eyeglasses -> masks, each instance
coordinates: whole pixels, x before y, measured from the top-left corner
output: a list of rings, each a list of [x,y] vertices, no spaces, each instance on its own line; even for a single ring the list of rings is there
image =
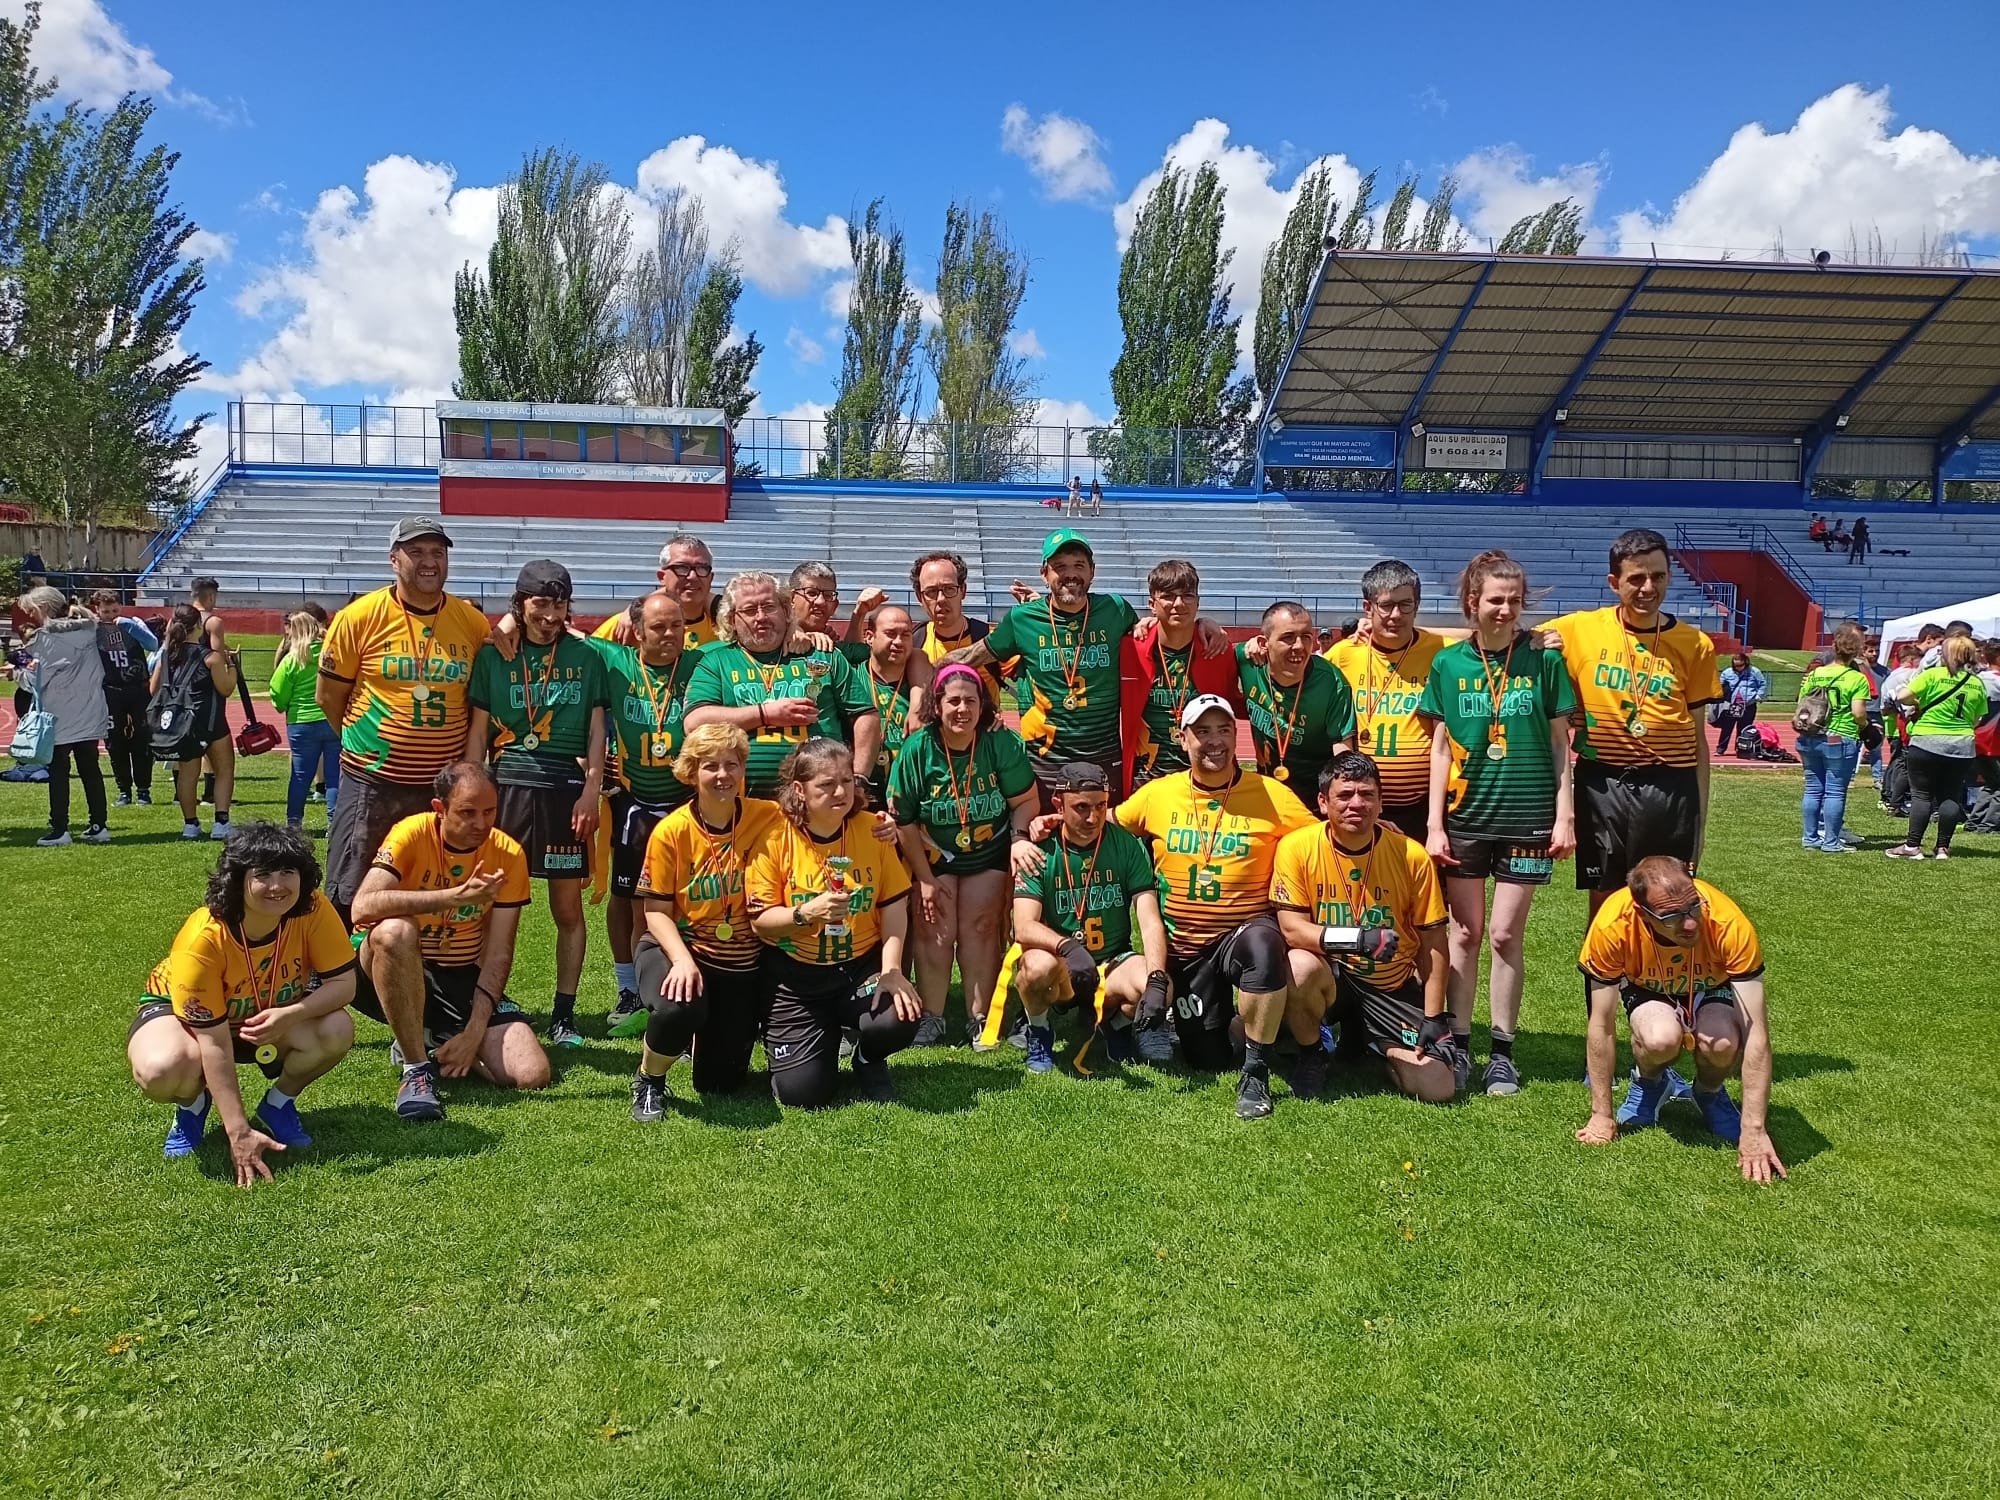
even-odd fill
[[[806,586],[797,590],[799,595],[809,600],[832,603],[838,601],[838,589],[831,589]]]
[[[956,584],[943,584],[920,589],[919,596],[926,599],[941,599],[953,597],[961,593],[963,588]]]
[[[1191,590],[1163,590],[1152,595],[1153,598],[1165,602],[1198,602],[1198,592]]]
[[[666,566],[666,571],[683,580],[699,577],[712,577],[714,570],[711,564],[675,563]]]
[[[1656,910],[1640,902],[1635,902],[1644,915],[1658,922],[1677,926],[1698,917],[1704,904],[1700,896],[1696,893],[1691,899],[1680,907],[1662,911]]]

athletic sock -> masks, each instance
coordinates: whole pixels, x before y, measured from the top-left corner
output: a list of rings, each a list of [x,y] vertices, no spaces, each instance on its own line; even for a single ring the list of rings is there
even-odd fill
[[[1266,1050],[1267,1044],[1246,1037],[1243,1072],[1247,1075],[1258,1076],[1268,1076],[1269,1070]]]
[[[179,1108],[198,1113],[206,1110],[209,1105],[209,1096],[205,1089],[197,1094],[193,1100],[178,1106]]]
[[[552,1021],[561,1022],[573,1021],[574,1017],[576,998],[573,993],[555,992],[552,1004]]]
[[[1490,1030],[1490,1054],[1494,1057],[1503,1057],[1511,1060],[1515,1037],[1514,1033],[1494,1028]]]
[[[274,1084],[269,1088],[264,1101],[280,1107],[293,1103],[294,1097],[283,1092],[279,1087]]]
[[[1029,1016],[1025,1018],[1025,1023],[1028,1028],[1047,1031],[1052,1030],[1052,1012],[1045,1012],[1038,1016]]]
[[[1462,1052],[1466,1057],[1471,1057],[1471,1035],[1469,1031],[1461,1033],[1454,1031],[1451,1038],[1454,1046]]]
[[[636,964],[632,962],[614,962],[614,969],[617,987],[621,994],[637,992]]]

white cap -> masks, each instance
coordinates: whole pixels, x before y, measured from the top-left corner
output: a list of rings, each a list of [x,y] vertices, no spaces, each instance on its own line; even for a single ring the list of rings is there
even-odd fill
[[[1203,714],[1211,710],[1220,710],[1234,720],[1236,716],[1233,709],[1227,700],[1217,694],[1200,694],[1186,703],[1180,715],[1179,725],[1183,730],[1192,727]]]

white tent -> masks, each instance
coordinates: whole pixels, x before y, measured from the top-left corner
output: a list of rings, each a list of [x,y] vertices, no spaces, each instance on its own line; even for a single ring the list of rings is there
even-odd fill
[[[1953,620],[1963,620],[1971,625],[1976,638],[2000,637],[2000,592],[1979,598],[1941,606],[1885,622],[1880,631],[1884,660],[1898,642],[1914,641],[1922,625],[1932,622],[1942,626]]]

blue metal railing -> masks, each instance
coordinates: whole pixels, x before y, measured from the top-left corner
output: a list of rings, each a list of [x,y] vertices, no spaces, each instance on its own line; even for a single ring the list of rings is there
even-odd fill
[[[1712,522],[1692,524],[1677,524],[1675,531],[1675,548],[1694,550],[1754,550],[1767,554],[1809,598],[1819,603],[1820,589],[1814,578],[1768,525],[1755,522]]]
[[[209,505],[231,467],[230,459],[225,456],[183,502],[168,516],[142,553],[135,586],[142,585]]]

